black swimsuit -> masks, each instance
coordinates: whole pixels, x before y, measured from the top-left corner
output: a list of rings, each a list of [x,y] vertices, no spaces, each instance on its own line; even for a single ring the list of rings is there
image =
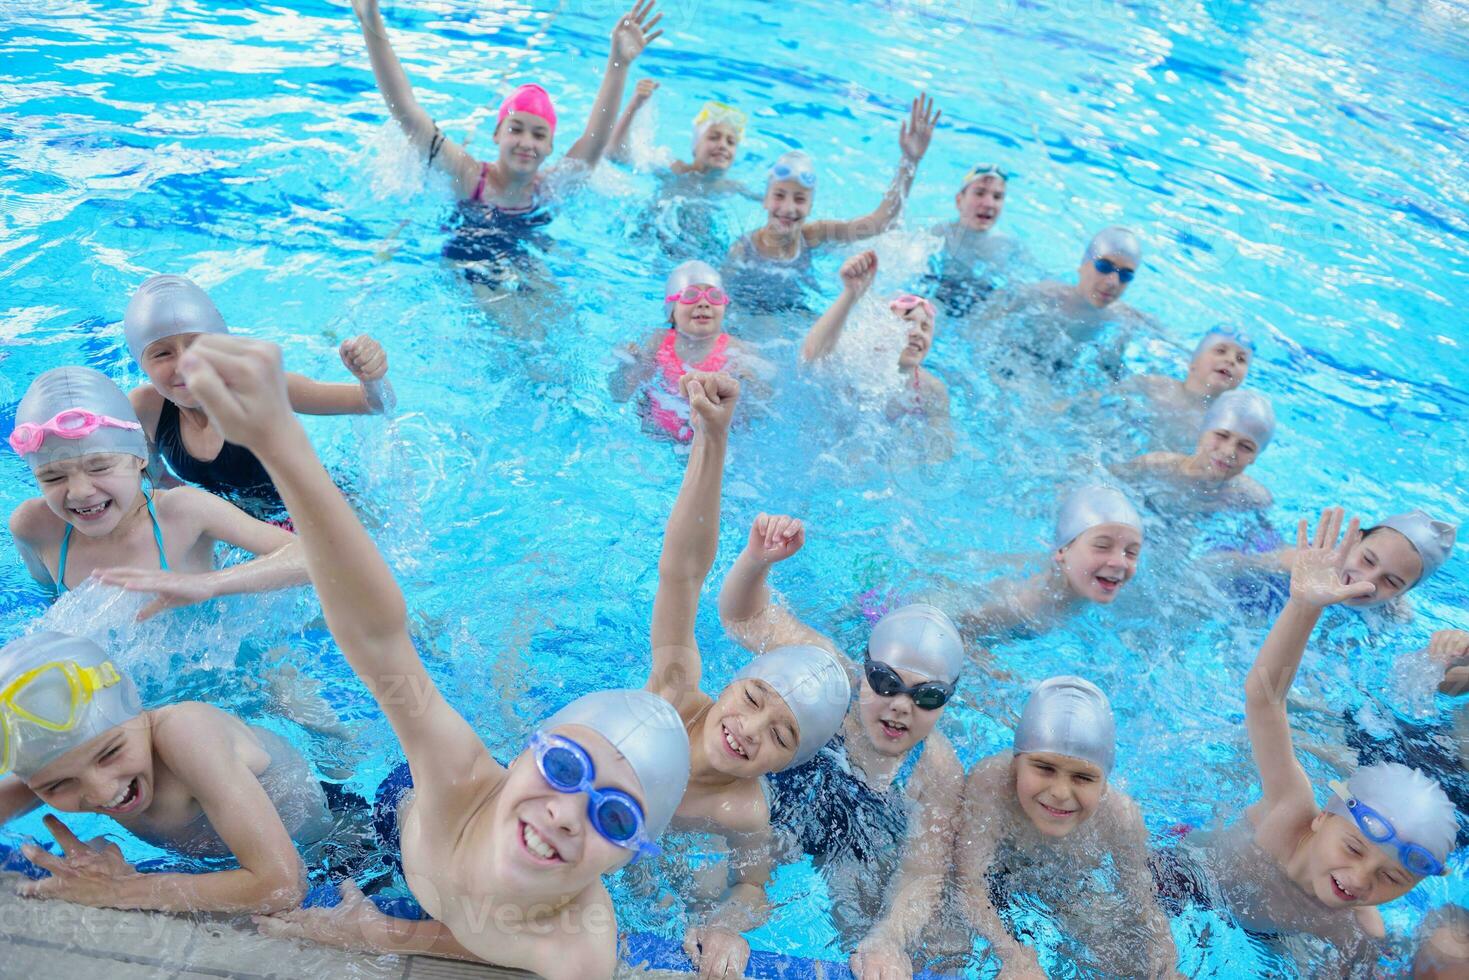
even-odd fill
[[[266,471],[257,458],[247,448],[225,441],[214,460],[201,460],[190,454],[184,443],[179,424],[179,409],[172,401],[165,399],[158,421],[154,440],[158,451],[177,478],[223,496],[262,498],[278,503],[279,497]]]

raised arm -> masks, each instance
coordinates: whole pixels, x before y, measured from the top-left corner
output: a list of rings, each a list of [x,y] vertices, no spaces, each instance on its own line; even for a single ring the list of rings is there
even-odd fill
[[[852,310],[873,283],[877,271],[878,259],[874,251],[864,251],[848,258],[840,268],[839,275],[843,288],[839,296],[818,319],[806,336],[801,349],[801,359],[807,363],[827,357],[836,347]]]
[[[590,167],[597,163],[610,142],[630,63],[663,31],[653,29],[661,19],[662,13],[654,14],[655,0],[637,0],[633,8],[620,19],[613,32],[607,66],[584,132],[567,153],[567,158],[584,162]]]
[[[689,371],[680,381],[681,392],[690,400],[695,433],[683,481],[665,529],[651,629],[652,671],[647,688],[679,707],[687,697],[697,694],[702,668],[694,631],[699,596],[717,552],[722,481],[729,426],[739,395],[739,383],[725,374]]]
[[[457,196],[466,199],[473,194],[479,176],[479,164],[459,145],[445,138],[426,111],[417,103],[406,75],[392,47],[379,8],[378,0],[352,0],[367,47],[375,79],[386,104],[414,147],[429,159],[430,165],[450,176],[454,183]]]
[[[617,163],[629,163],[630,148],[627,141],[632,123],[637,113],[647,102],[658,87],[658,83],[648,78],[638,80],[634,93],[617,122],[610,139],[610,148],[607,154],[608,158]]]
[[[253,451],[264,465],[290,513],[329,628],[353,670],[373,694],[399,738],[421,797],[476,793],[475,782],[502,773],[474,731],[443,698],[421,662],[408,633],[404,598],[381,555],[321,464],[288,401],[278,347],[231,336],[201,336],[179,362],[189,386],[224,437]]]
[[[344,364],[359,381],[356,385],[318,382],[295,373],[287,373],[287,387],[291,404],[295,411],[310,415],[382,414],[394,408],[395,398],[386,376],[388,366],[385,352],[379,343],[368,335],[363,335],[343,341],[338,351]]]
[[[909,119],[904,122],[900,130],[901,159],[892,183],[876,209],[869,214],[847,221],[818,221],[807,226],[808,243],[814,245],[827,241],[851,242],[881,234],[896,221],[914,179],[917,167],[926,151],[942,112],[935,110],[932,99],[925,94],[921,94],[912,101]]]
[[[1313,540],[1308,537],[1308,522],[1302,518],[1298,526],[1296,555],[1291,577],[1290,597],[1265,640],[1246,679],[1246,725],[1266,807],[1303,801],[1314,804],[1310,781],[1294,753],[1286,700],[1309,638],[1325,606],[1374,592],[1375,588],[1369,581],[1346,585],[1340,576],[1347,554],[1359,536],[1358,519],[1352,518],[1339,545],[1343,511],[1339,508],[1324,509]]]
[[[753,521],[747,545],[725,577],[719,597],[720,621],[730,636],[747,649],[759,654],[784,646],[810,644],[837,651],[829,639],[797,618],[784,606],[773,603],[768,582],[770,566],[794,555],[804,544],[804,526],[798,518],[761,513]]]

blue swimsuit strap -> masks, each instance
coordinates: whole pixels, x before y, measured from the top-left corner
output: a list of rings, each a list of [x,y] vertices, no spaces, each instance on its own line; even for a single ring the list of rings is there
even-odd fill
[[[61,544],[56,579],[54,586],[54,596],[59,596],[68,591],[64,581],[70,539],[74,528],[68,521]],[[162,571],[169,570],[164,543],[151,494],[144,490],[147,509],[150,516]]]
[[[895,789],[901,789],[905,787],[909,778],[915,770],[923,754],[926,743],[926,739],[920,741],[909,753],[902,764],[891,785]]]

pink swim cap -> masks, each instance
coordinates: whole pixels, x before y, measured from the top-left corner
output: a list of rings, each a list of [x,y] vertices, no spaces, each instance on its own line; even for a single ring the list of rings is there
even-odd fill
[[[554,137],[557,118],[550,96],[541,86],[533,84],[526,84],[517,88],[500,106],[497,119],[497,128],[511,112],[524,112],[541,118],[547,122]]]

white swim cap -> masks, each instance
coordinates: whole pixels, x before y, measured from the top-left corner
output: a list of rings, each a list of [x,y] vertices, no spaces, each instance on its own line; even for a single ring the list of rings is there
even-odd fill
[[[1104,484],[1097,483],[1083,486],[1073,491],[1064,502],[1058,514],[1054,543],[1056,549],[1064,548],[1090,528],[1105,524],[1121,524],[1143,532],[1142,521],[1135,508],[1120,490]]]
[[[56,664],[59,668],[42,672],[12,695],[18,707],[38,717],[61,721],[71,716],[75,697],[64,667],[100,669],[93,680],[90,700],[76,702],[76,723],[66,731],[51,731],[12,714],[9,721],[12,750],[12,772],[25,781],[63,755],[141,714],[142,709],[136,689],[130,677],[116,669],[103,649],[89,639],[52,631],[41,631],[15,640],[0,648],[0,689],[4,689],[23,674],[36,668]]]
[[[1377,812],[1393,827],[1398,842],[1415,844],[1430,852],[1440,864],[1445,863],[1454,846],[1457,833],[1456,809],[1438,782],[1418,770],[1396,763],[1376,763],[1356,770],[1345,785],[1349,795]],[[1329,812],[1353,820],[1346,803],[1334,792],[1324,808]],[[1396,842],[1386,842],[1378,845],[1395,859],[1399,859]]]
[[[769,169],[767,177],[767,187],[772,183],[783,180],[793,180],[814,191],[817,180],[814,163],[811,157],[802,151],[792,150],[779,156]]]
[[[1422,561],[1423,569],[1413,588],[1442,567],[1450,555],[1456,540],[1457,525],[1435,519],[1419,508],[1406,513],[1391,516],[1381,522],[1381,526],[1391,528],[1406,537],[1418,553]]]
[[[1142,248],[1138,236],[1128,228],[1114,225],[1106,228],[1096,234],[1088,245],[1083,257],[1083,263],[1105,256],[1117,256],[1131,260],[1135,266],[1140,265],[1142,258]]]
[[[45,432],[38,448],[22,454],[34,472],[53,461],[75,458],[95,453],[125,453],[144,460],[148,458],[147,439],[127,395],[112,381],[100,372],[86,367],[63,367],[44,372],[33,381],[18,406],[15,421],[16,427],[27,424],[41,426],[70,410],[79,410],[110,419],[123,425],[103,424],[88,434],[74,439]]]
[[[1221,324],[1212,328],[1202,337],[1194,350],[1193,356],[1195,357],[1213,343],[1218,340],[1223,340],[1236,345],[1250,353],[1252,358],[1256,351],[1255,343],[1248,333],[1242,328]]]
[[[1276,422],[1273,409],[1268,399],[1254,391],[1236,389],[1219,394],[1212,402],[1205,415],[1201,429],[1201,433],[1216,429],[1224,429],[1254,440],[1258,447],[1257,452],[1263,452],[1273,437]]]
[[[676,301],[667,297],[675,297],[689,286],[701,284],[715,286],[723,290],[723,283],[721,273],[705,262],[697,260],[690,260],[681,264],[670,272],[665,282],[665,317],[670,319]]]
[[[1094,684],[1078,676],[1064,675],[1044,680],[1032,693],[1026,703],[1014,737],[1014,753],[1049,752],[1084,760],[1100,767],[1109,776],[1115,760],[1115,724],[1110,704],[1105,694]]]
[[[638,689],[615,689],[591,693],[576,699],[540,723],[539,730],[546,733],[559,726],[574,725],[591,729],[604,738],[627,760],[637,777],[641,791],[646,831],[649,840],[656,839],[666,828],[684,795],[690,773],[690,747],[686,730],[677,712],[668,701],[646,690]]]
[[[125,339],[134,360],[141,364],[144,350],[156,341],[181,334],[198,333],[225,334],[229,332],[224,320],[204,290],[187,278],[174,275],[156,275],[145,281],[135,292],[128,303],[123,320]]]
[[[696,146],[708,129],[715,125],[724,125],[734,130],[737,142],[743,139],[748,117],[744,112],[733,106],[712,100],[705,103],[693,120],[693,141]]]
[[[849,707],[852,693],[851,679],[846,670],[834,655],[820,646],[798,645],[781,647],[756,657],[734,675],[734,680],[757,679],[769,684],[785,702],[795,717],[798,730],[798,747],[792,761],[782,768],[789,769],[809,761],[837,732]]]
[[[943,611],[928,603],[916,603],[902,607],[887,614],[875,625],[869,637],[867,651],[869,658],[895,668],[914,672],[926,679],[949,683],[957,682],[965,657],[963,642],[953,622]]]

